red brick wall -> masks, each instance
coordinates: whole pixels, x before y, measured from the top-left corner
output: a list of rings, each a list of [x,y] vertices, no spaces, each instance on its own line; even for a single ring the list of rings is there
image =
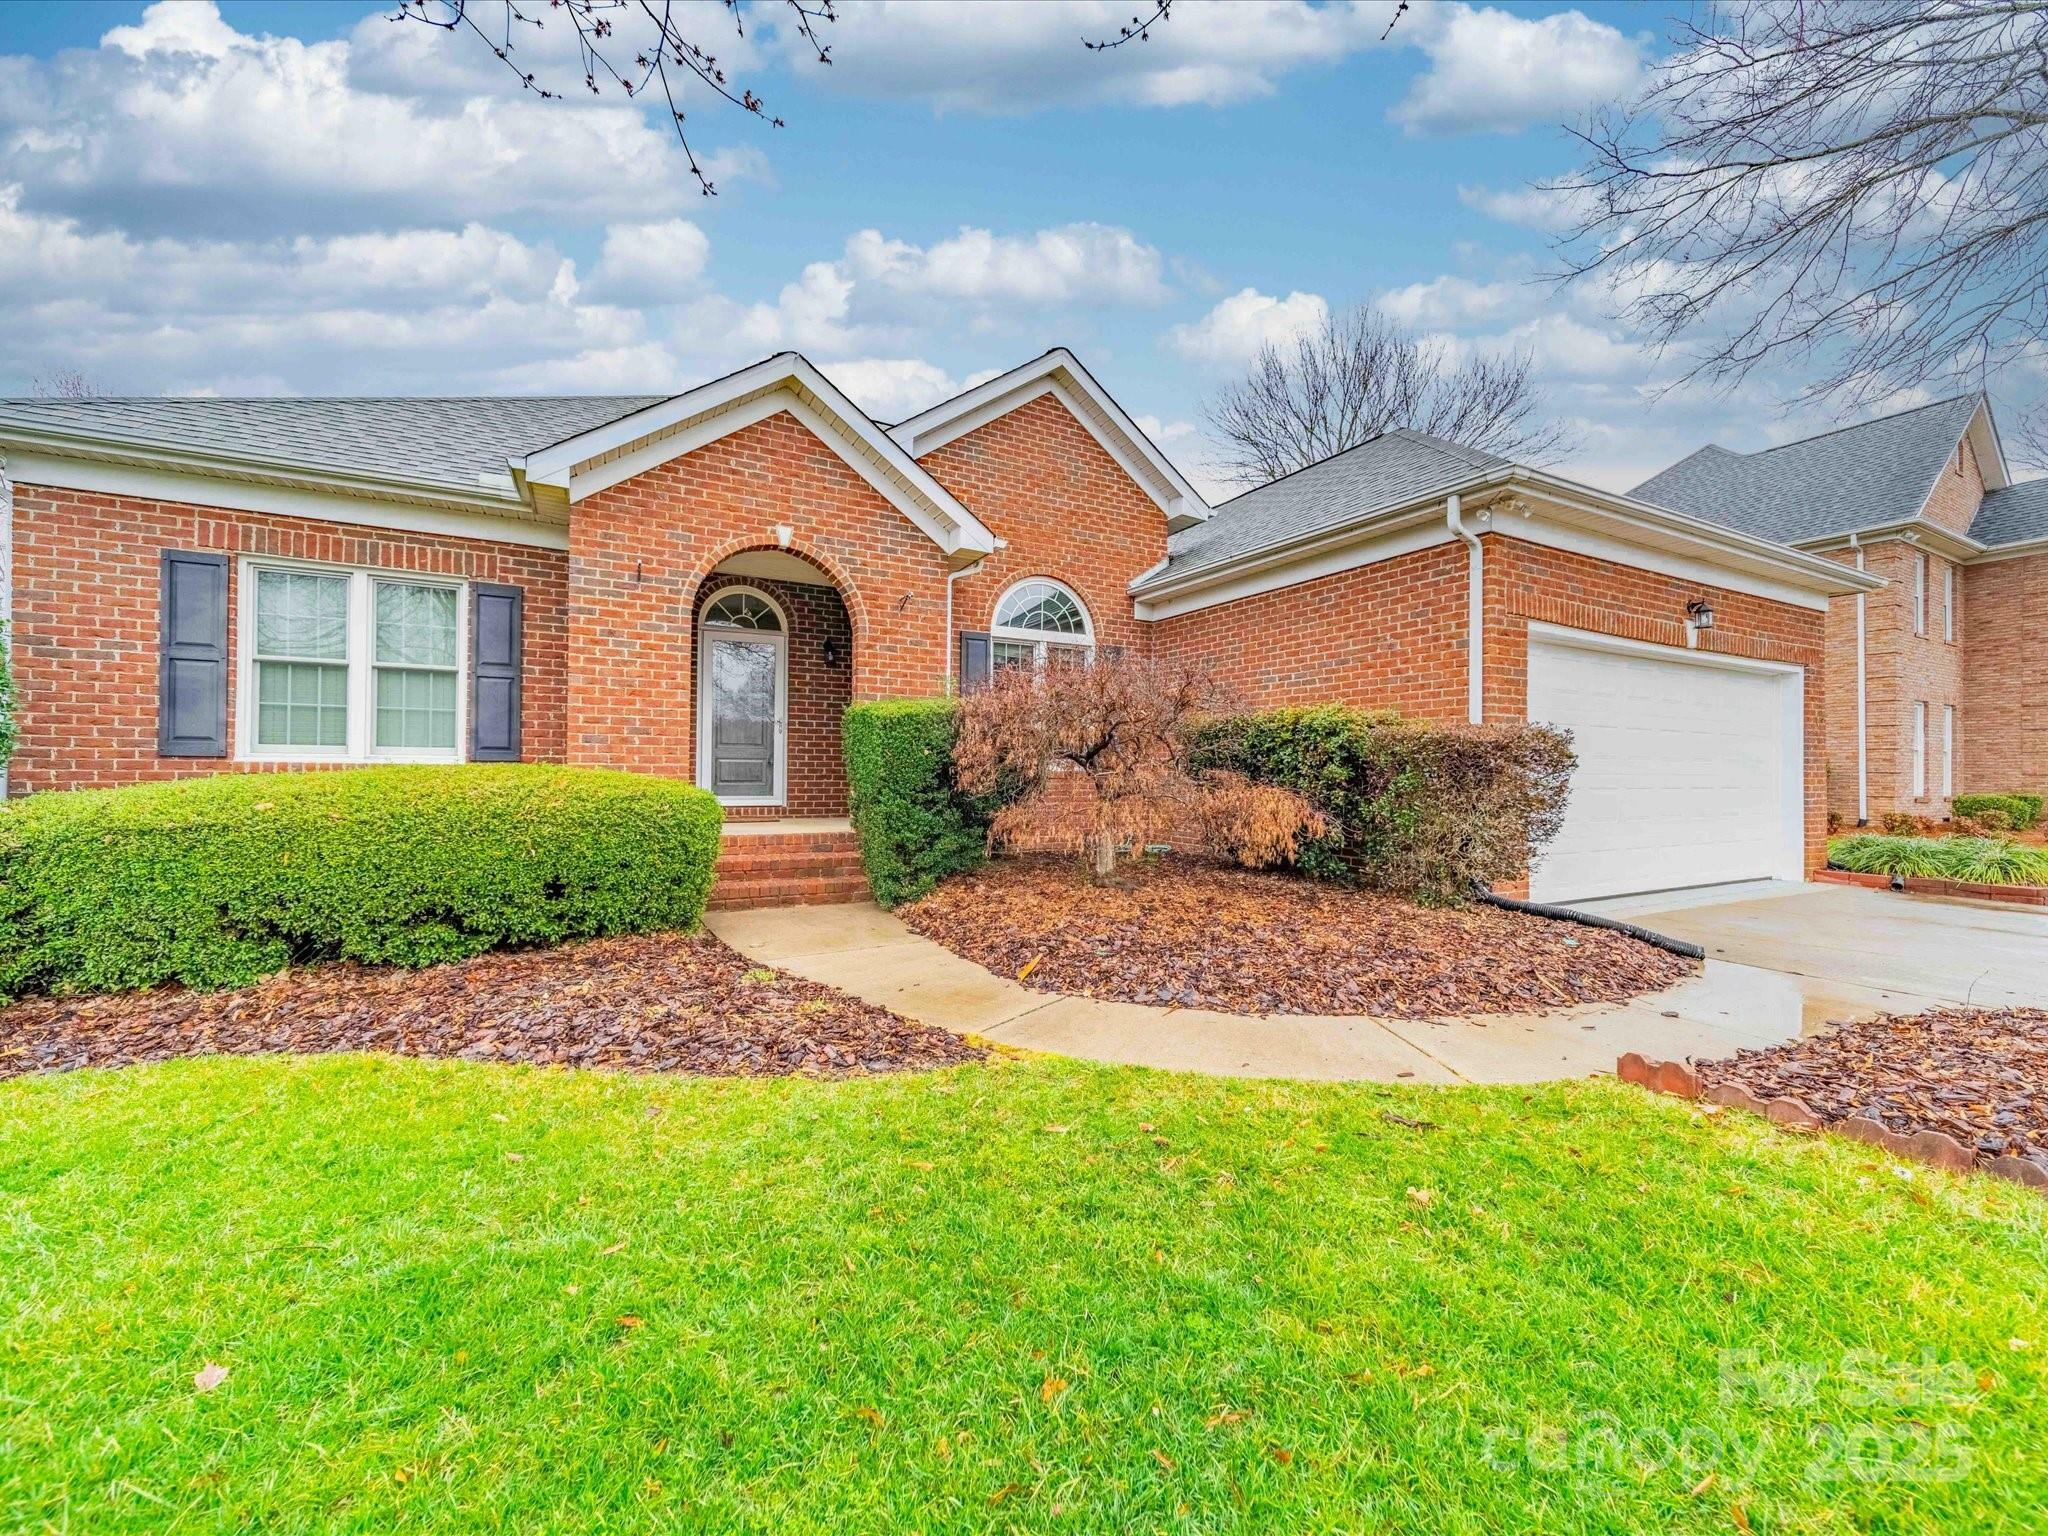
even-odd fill
[[[777,525],[793,529],[790,552],[809,560],[831,578],[846,608],[853,643],[849,693],[856,700],[940,692],[946,671],[944,557],[930,539],[786,411],[586,498],[572,512],[568,652],[570,760],[683,777],[695,773],[694,612],[700,585],[720,562],[746,549],[777,548]]]
[[[788,684],[784,813],[796,816],[837,817],[847,815],[847,794],[842,745],[842,717],[851,697],[852,631],[845,606],[834,587],[717,574],[704,582],[694,611],[700,619],[705,604],[727,587],[744,586],[764,592],[780,605],[788,620],[787,644]],[[835,645],[838,661],[828,665],[823,654],[828,643]],[[696,677],[691,692],[693,719],[697,700]]]
[[[165,548],[287,557],[510,584],[525,588],[523,746],[529,759],[560,760],[563,754],[566,558],[560,551],[30,485],[17,485],[14,512],[14,664],[20,696],[21,741],[9,770],[10,791],[100,787],[237,769],[231,758],[163,758],[156,755],[160,557]],[[240,573],[230,561],[230,627],[232,633]],[[230,675],[230,722],[234,716],[234,677]]]
[[[1865,545],[1865,571],[1888,579],[1888,586],[1865,597],[1865,744],[1869,810],[1872,820],[1893,809],[1946,817],[1949,803],[1942,793],[1942,711],[1945,704],[1957,707],[1957,773],[1960,784],[1969,749],[1977,700],[1964,701],[1965,636],[1974,620],[1968,568],[1957,567],[1954,640],[1944,638],[1944,574],[1952,564],[1929,551],[1925,634],[1915,634],[1913,618],[1914,546],[1895,539]],[[1827,712],[1830,806],[1840,816],[1853,819],[1856,809],[1855,666],[1855,598],[1842,596],[1832,603],[1828,631],[1829,698]],[[1926,793],[1916,798],[1912,791],[1913,703],[1928,704]],[[1833,557],[1853,567],[1854,552],[1839,551]]]
[[[1964,585],[1971,631],[1964,676],[1966,700],[1958,784],[1963,791],[2048,790],[2048,553],[1982,562],[1965,567]]]
[[[1922,513],[1928,519],[1957,533],[1967,533],[1983,499],[1984,485],[1982,473],[1973,450],[1966,437],[1949,456],[1946,464],[1929,494]]]
[[[1140,649],[1148,642],[1127,591],[1131,581],[1165,557],[1166,516],[1054,395],[1044,394],[927,454],[919,463],[1009,546],[991,555],[975,573],[955,583],[955,631],[987,630],[1000,595],[1015,582],[1033,576],[1049,576],[1076,590],[1088,608],[1098,644]]]
[[[1465,627],[1467,559],[1463,546],[1446,544],[1233,603],[1159,622],[1158,649],[1204,660],[1255,707],[1337,701],[1363,707],[1390,707],[1435,721],[1460,722],[1467,714]],[[1716,627],[1701,639],[1706,649],[1805,666],[1807,843],[1810,868],[1824,859],[1823,613],[1489,534],[1486,538],[1486,717],[1498,721],[1526,719],[1528,624],[1538,621],[1683,648],[1686,601],[1706,595],[1716,610]]]

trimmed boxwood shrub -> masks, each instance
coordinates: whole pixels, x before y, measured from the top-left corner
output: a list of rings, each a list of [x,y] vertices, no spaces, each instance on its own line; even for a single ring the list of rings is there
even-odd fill
[[[1981,819],[1986,812],[2001,813],[2007,818],[2007,824],[2015,830],[2028,830],[2036,824],[2043,808],[2043,797],[2038,794],[2012,792],[1964,794],[1953,796],[1951,804],[1954,815],[1970,819]]]
[[[876,901],[886,909],[924,896],[945,876],[979,866],[987,858],[987,829],[998,803],[995,799],[970,797],[958,789],[953,776],[952,751],[957,731],[956,702],[950,698],[888,700],[850,705],[844,716],[843,741],[852,816],[869,885]]]
[[[38,794],[0,808],[0,994],[118,991],[176,981],[201,988],[241,985],[292,964],[335,959],[418,967],[501,948],[620,933],[692,928],[703,912],[719,847],[722,813],[711,794],[676,781],[595,769],[509,764],[219,776],[111,790]]]
[[[1304,847],[1297,862],[1306,873],[1434,902],[1461,902],[1479,888],[1518,877],[1561,826],[1574,758],[1567,734],[1542,726],[1444,727],[1389,713],[1325,706],[1237,715],[1209,722],[1198,734],[1189,765],[1196,769],[1221,768],[1296,790],[1316,805],[1330,822],[1330,833]]]

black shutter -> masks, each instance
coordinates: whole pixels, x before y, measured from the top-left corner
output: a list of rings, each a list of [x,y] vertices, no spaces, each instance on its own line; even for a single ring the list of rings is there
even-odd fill
[[[959,692],[964,693],[973,691],[986,685],[990,679],[992,659],[991,638],[987,633],[963,632],[959,636]]]
[[[523,590],[517,587],[478,583],[472,587],[471,722],[470,756],[473,761],[519,761],[521,756]]]
[[[228,631],[228,563],[225,554],[165,550],[160,563],[160,607],[159,754],[180,757],[221,757],[227,755]]]

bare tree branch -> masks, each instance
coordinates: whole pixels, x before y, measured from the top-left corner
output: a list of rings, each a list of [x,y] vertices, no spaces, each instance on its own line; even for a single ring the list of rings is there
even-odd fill
[[[1150,17],[1133,16],[1129,23],[1119,28],[1119,34],[1115,39],[1090,41],[1084,39],[1083,48],[1092,51],[1105,51],[1123,46],[1133,40],[1150,41],[1150,28],[1155,24],[1169,20],[1173,0],[1159,0]]]
[[[1578,221],[1562,242],[1563,278],[1604,284],[1614,312],[1645,329],[1658,346],[1686,345],[1692,358],[1683,378],[1734,385],[1765,363],[1821,364],[1806,394],[1852,408],[1923,383],[1973,381],[2040,348],[2048,323],[2048,0],[1738,0],[1679,27],[1679,50],[1629,106],[1597,117],[1582,135],[1589,163],[1549,189],[1573,201]]]
[[[1404,427],[1526,462],[1540,462],[1570,445],[1564,429],[1540,418],[1529,353],[1479,355],[1453,367],[1443,345],[1417,339],[1369,304],[1344,314],[1331,316],[1288,348],[1265,345],[1244,379],[1220,392],[1204,407],[1209,422],[1226,447],[1217,469],[1238,484],[1258,485],[1359,444],[1391,428]]]
[[[35,397],[43,399],[87,399],[99,397],[105,393],[90,377],[79,369],[57,369],[47,375],[39,373],[31,379],[31,391]]]
[[[686,33],[675,0],[403,0],[389,20],[412,22],[477,39],[541,100],[560,100],[561,92],[544,84],[516,58],[520,29],[541,32],[552,18],[565,18],[575,37],[584,86],[594,96],[612,88],[635,100],[657,84],[690,172],[705,196],[717,191],[691,148],[686,130],[685,94],[692,82],[726,102],[781,129],[784,120],[770,116],[756,93],[730,81],[718,58]],[[831,64],[830,46],[821,41],[817,27],[836,21],[832,0],[782,0],[783,11],[820,64]],[[739,0],[725,0],[725,8],[737,35],[745,36],[745,19]],[[637,47],[620,40],[621,22],[638,36]],[[613,62],[630,52],[630,63],[623,67]]]

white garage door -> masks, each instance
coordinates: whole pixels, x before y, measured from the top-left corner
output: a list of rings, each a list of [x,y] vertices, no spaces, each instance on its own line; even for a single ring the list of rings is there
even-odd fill
[[[1529,718],[1572,730],[1578,759],[1563,829],[1531,874],[1533,900],[1565,901],[1769,877],[1798,878],[1802,871],[1802,678],[1800,670],[1532,625],[1528,672]]]

